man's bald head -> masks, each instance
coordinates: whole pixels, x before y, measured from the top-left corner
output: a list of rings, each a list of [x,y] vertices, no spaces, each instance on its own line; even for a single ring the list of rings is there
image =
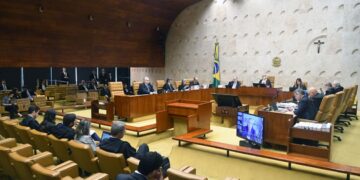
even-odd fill
[[[315,87],[311,87],[308,89],[309,97],[311,97],[315,96],[318,92],[316,88]]]

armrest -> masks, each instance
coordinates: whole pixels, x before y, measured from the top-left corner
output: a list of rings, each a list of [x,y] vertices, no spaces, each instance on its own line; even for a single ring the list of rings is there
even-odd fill
[[[60,164],[49,169],[59,172],[62,177],[67,176],[72,176],[70,177],[74,178],[79,176],[78,171],[78,165],[72,161],[67,161],[65,162]]]
[[[10,151],[12,152],[16,152],[20,155],[25,157],[29,157],[33,155],[33,149],[31,145],[29,144],[21,144],[17,146],[13,148],[12,147]]]
[[[0,141],[0,146],[7,147],[7,148],[11,148],[16,147],[17,143],[16,145],[16,141],[15,138],[10,138],[6,139]]]
[[[301,122],[313,122],[313,123],[318,121],[306,119],[298,118],[298,121]]]
[[[97,163],[98,161],[98,157],[95,157],[91,159],[91,162],[96,162]]]
[[[185,166],[183,167],[179,170],[185,173],[192,174],[196,174],[196,168],[194,168],[190,166]]]
[[[49,166],[54,164],[53,157],[51,153],[46,151],[47,152],[43,152],[30,157],[29,158],[35,163],[33,164],[38,163],[43,166]]]

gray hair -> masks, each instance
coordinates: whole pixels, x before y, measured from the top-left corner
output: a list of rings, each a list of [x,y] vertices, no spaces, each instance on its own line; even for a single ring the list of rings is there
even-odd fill
[[[305,91],[301,89],[297,89],[293,92],[296,94],[305,95]]]
[[[124,133],[125,129],[125,123],[121,121],[113,121],[112,123],[111,130],[111,134],[112,136],[116,136],[121,133]]]
[[[82,120],[81,120],[79,124],[77,126],[75,132],[75,139],[80,139],[81,137],[81,136],[85,135],[89,135],[90,131],[91,122],[90,121]]]

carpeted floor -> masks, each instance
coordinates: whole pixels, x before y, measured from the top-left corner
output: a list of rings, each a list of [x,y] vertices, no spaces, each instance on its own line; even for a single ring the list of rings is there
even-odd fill
[[[195,145],[188,145],[181,147],[177,147],[177,141],[172,140],[172,130],[161,134],[151,134],[137,138],[134,134],[128,131],[124,139],[134,146],[138,146],[142,143],[147,143],[152,151],[157,151],[165,156],[169,156],[171,162],[171,166],[175,168],[179,168],[185,165],[189,165],[195,167],[198,175],[206,176],[210,179],[223,179],[228,176],[233,177],[237,177],[243,180],[281,179],[299,179],[303,180],[308,179],[345,179],[345,175],[340,173],[336,173],[319,169],[306,167],[298,165],[293,165],[293,170],[287,170],[287,164],[282,162],[253,157],[236,153],[231,153],[230,157],[226,157],[226,151]],[[351,126],[346,128],[344,134],[338,134],[344,140],[340,142],[335,140],[332,147],[332,161],[339,163],[356,166],[360,167],[360,142],[358,139],[360,136],[360,121],[354,120]],[[213,123],[212,128],[213,132],[207,135],[207,139],[236,145],[239,143],[240,138],[236,137],[236,130],[233,128],[228,128],[217,125],[217,123]],[[90,109],[73,111],[78,115],[90,117]],[[100,136],[103,130],[108,130],[111,128],[104,126],[100,129],[93,123],[93,128]],[[154,118],[141,123],[141,125],[155,122]],[[360,179],[360,177],[352,176],[351,179]],[[37,119],[42,121],[42,116]],[[131,124],[136,125],[137,123]]]

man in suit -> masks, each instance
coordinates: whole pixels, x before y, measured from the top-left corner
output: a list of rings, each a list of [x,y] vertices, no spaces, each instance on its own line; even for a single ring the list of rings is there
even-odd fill
[[[139,86],[138,93],[139,95],[144,94],[152,94],[154,91],[153,87],[150,83],[150,81],[148,77],[144,77],[144,79],[143,84],[142,82]]]
[[[16,100],[20,98],[19,94],[18,96],[18,92],[17,88],[14,88],[9,95],[5,95],[2,100],[2,105],[4,106],[5,110],[9,112],[10,118],[11,119],[15,119],[17,116],[22,117],[22,115],[18,112],[18,108]]]
[[[108,84],[109,80],[110,79],[108,74],[106,72],[104,68],[101,69],[101,74],[99,76],[99,80],[100,84]]]
[[[317,112],[319,109],[321,102],[323,98],[323,95],[320,93],[318,93],[317,89],[313,87],[310,87],[308,91],[308,96],[310,101],[310,105],[313,107],[311,109],[315,112],[313,112],[315,116],[313,117],[315,117]]]
[[[239,82],[237,77],[235,76],[233,79],[233,81],[230,81],[227,86],[227,88],[231,88],[234,89],[240,88],[241,83]]]
[[[303,89],[298,89],[294,91],[294,94],[295,98],[298,102],[298,107],[295,111],[294,109],[294,114],[299,118],[312,120],[314,119],[316,114],[314,108],[311,104],[310,100],[309,99],[305,94],[305,91],[301,90]]]
[[[81,80],[80,84],[78,86],[78,90],[83,91],[84,91],[88,92],[88,88],[86,84],[85,80]]]
[[[172,92],[176,89],[172,86],[172,82],[171,79],[167,78],[169,79],[166,79],[166,81],[163,87],[163,90],[166,92]]]
[[[53,129],[52,127],[51,134],[52,134],[59,139],[64,138],[68,139],[69,140],[73,140],[75,135],[75,130],[71,127],[73,127],[75,123],[76,115],[74,114],[66,114],[63,118],[63,123],[61,123],[57,124]]]
[[[111,94],[107,84],[104,84],[104,87],[101,88],[100,94],[101,96],[105,96],[107,100],[110,100]]]
[[[265,84],[266,87],[271,88],[272,86],[270,81],[267,77],[267,75],[263,75],[261,81],[260,79],[259,84]]]
[[[163,164],[163,160],[161,155],[159,153],[155,152],[149,152],[144,155],[144,156],[140,161],[138,168],[134,173],[130,174],[119,174],[116,178],[116,180],[156,180],[163,179],[163,177],[161,169],[161,165]]]
[[[340,84],[338,81],[334,81],[333,84],[334,90],[334,94],[336,94],[336,93],[344,90],[344,89]]]
[[[6,81],[4,80],[2,80],[0,88],[0,91],[4,91],[8,90],[6,83]]]
[[[68,84],[69,82],[69,76],[66,70],[66,68],[62,68],[62,71],[60,75],[60,79],[62,82],[60,83],[64,84]]]
[[[28,114],[20,123],[20,125],[28,127],[32,128],[30,129],[40,130],[40,125],[36,120],[37,116],[38,118],[38,112],[39,114],[40,109],[39,107],[35,105],[31,105],[28,109]]]
[[[123,83],[124,87],[123,86],[124,92],[127,96],[128,95],[134,95],[133,88],[126,83]]]
[[[193,81],[191,81],[189,86],[191,87],[196,86],[200,86],[200,84],[197,77],[195,77],[194,76]]]
[[[178,87],[178,91],[185,91],[189,89],[189,86],[186,85],[185,79],[184,78],[181,82],[180,86]]]
[[[134,157],[138,159],[141,159],[145,154],[145,153],[149,152],[149,148],[147,144],[144,144],[140,145],[138,150],[136,152],[136,149],[131,146],[127,141],[123,141],[122,138],[124,137],[125,131],[125,124],[121,121],[114,121],[112,122],[111,131],[111,137],[102,141],[99,145],[99,147],[103,150],[114,153],[119,153],[123,154],[125,159],[127,159],[130,157]]]
[[[92,72],[89,76],[89,81],[95,80],[96,83],[98,79],[97,76],[96,71],[94,70],[92,70]]]
[[[98,89],[97,84],[95,80],[93,80],[88,84],[88,88],[89,90],[93,90],[97,91]]]
[[[320,88],[321,94],[326,95],[335,94],[335,89],[333,88],[331,83],[329,82],[325,84],[325,89],[326,87],[325,94],[324,93],[322,88]]]
[[[21,98],[27,98],[31,101],[33,101],[33,96],[35,96],[35,93],[27,88],[28,87],[24,86],[22,87]]]

